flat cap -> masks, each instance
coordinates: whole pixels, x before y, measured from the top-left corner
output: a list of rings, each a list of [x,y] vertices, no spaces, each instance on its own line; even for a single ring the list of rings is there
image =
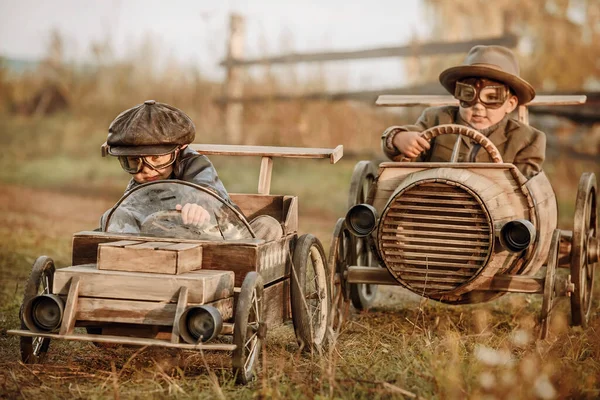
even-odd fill
[[[195,126],[189,117],[182,111],[172,106],[152,100],[148,100],[143,103],[124,111],[115,118],[110,125],[107,139],[108,153],[115,156],[161,155],[170,153],[181,145],[192,143],[195,137]]]

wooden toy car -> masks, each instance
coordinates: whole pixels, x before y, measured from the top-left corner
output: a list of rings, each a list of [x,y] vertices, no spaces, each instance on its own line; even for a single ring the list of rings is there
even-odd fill
[[[59,339],[133,345],[158,346],[192,350],[223,350],[232,352],[232,366],[238,382],[246,383],[253,378],[267,327],[292,319],[298,341],[305,349],[318,350],[325,344],[330,302],[326,259],[320,240],[309,234],[298,236],[298,197],[269,194],[273,157],[328,158],[334,164],[342,155],[342,146],[335,149],[193,145],[202,154],[263,156],[257,194],[231,194],[232,199],[239,209],[219,197],[212,191],[189,182],[166,180],[143,184],[125,194],[107,215],[103,231],[78,232],[73,237],[72,266],[55,270],[53,259],[45,256],[37,258],[26,286],[21,312],[22,328],[8,333],[21,336],[21,356],[24,363],[39,363],[47,353],[51,339]],[[283,227],[283,236],[271,242],[256,238],[247,220],[264,215],[273,216]],[[199,203],[210,213],[210,222],[199,228],[183,224],[180,213],[175,210],[176,204]],[[74,327],[86,327],[87,334],[75,332]]]
[[[548,333],[549,316],[557,296],[570,296],[572,324],[586,326],[590,313],[594,275],[600,252],[600,235],[598,231],[597,183],[594,173],[584,173],[581,177],[576,197],[573,231],[557,229],[558,212],[556,199],[548,178],[543,172],[527,180],[513,164],[504,163],[494,144],[478,131],[459,125],[442,125],[423,131],[422,136],[429,140],[440,135],[457,135],[457,144],[461,134],[481,145],[491,156],[493,163],[456,163],[458,152],[456,146],[450,163],[421,162],[383,162],[377,168],[372,162],[362,161],[357,164],[352,175],[347,215],[338,221],[334,231],[329,260],[334,282],[333,307],[340,316],[345,302],[351,301],[358,310],[370,307],[377,285],[400,285],[419,295],[450,304],[475,303],[490,300],[510,292],[543,294],[541,317],[541,337],[545,338]],[[392,106],[425,105],[447,105],[457,101],[447,96],[379,96],[378,105]],[[586,96],[538,96],[533,102],[539,104],[582,104]],[[571,274],[564,278],[557,276],[557,268],[568,268]],[[520,105],[519,114],[521,121],[527,123],[527,109]],[[544,265],[546,269],[545,278],[535,275]]]

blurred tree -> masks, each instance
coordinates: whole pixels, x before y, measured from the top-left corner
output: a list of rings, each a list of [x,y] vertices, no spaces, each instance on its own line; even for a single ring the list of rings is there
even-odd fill
[[[600,0],[522,0],[517,3],[511,0],[423,0],[425,5],[426,19],[430,27],[430,40],[438,40],[442,39],[450,41],[498,36],[508,31],[519,36],[520,42],[516,51],[519,57],[521,66],[521,75],[540,91],[564,91],[597,89],[600,83]],[[420,75],[419,82],[436,80],[438,73],[447,67],[461,63],[465,54],[450,57],[438,58],[434,57],[429,60],[413,60],[409,65],[413,74]]]

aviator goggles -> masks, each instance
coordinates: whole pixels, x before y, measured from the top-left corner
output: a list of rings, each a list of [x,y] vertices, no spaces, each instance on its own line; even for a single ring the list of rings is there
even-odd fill
[[[474,78],[456,82],[454,97],[460,101],[461,107],[466,108],[473,107],[478,101],[487,108],[494,109],[500,108],[507,99],[510,92],[509,91],[506,85],[497,82]]]
[[[118,158],[123,169],[130,174],[135,174],[141,172],[145,164],[152,169],[157,171],[165,168],[173,164],[176,160],[179,149],[177,149],[170,153],[163,155],[133,156],[119,156]]]

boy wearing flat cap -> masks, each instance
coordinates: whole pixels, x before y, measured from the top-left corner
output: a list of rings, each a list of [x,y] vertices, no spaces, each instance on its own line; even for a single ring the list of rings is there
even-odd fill
[[[144,183],[167,179],[176,179],[194,183],[211,190],[235,207],[210,160],[187,146],[195,139],[195,126],[189,117],[182,111],[172,106],[152,100],[148,100],[143,103],[125,111],[118,115],[110,125],[107,140],[104,146],[108,154],[117,157],[123,169],[131,175],[131,179],[127,187],[126,192]],[[255,234],[264,240],[274,240],[283,234],[281,226],[274,218],[260,218],[268,216],[260,216],[249,222]],[[201,205],[189,203],[175,206],[181,213],[183,223],[200,226],[210,219],[209,213]],[[108,210],[100,221],[103,229]]]
[[[529,83],[519,77],[519,67],[515,55],[507,48],[500,46],[475,46],[469,52],[463,65],[444,70],[439,77],[441,84],[460,102],[458,106],[429,107],[425,110],[415,124],[388,128],[382,136],[382,149],[390,159],[398,159],[401,155],[421,161],[442,162],[450,160],[456,138],[452,135],[445,135],[435,138],[429,143],[420,136],[420,132],[435,126],[445,124],[456,124],[468,126],[484,134],[497,147],[505,163],[513,163],[528,179],[536,175],[540,170],[545,157],[546,138],[544,133],[508,116],[520,104],[526,104],[535,97],[535,91]],[[486,151],[480,151],[480,146],[463,137],[463,144],[458,160],[468,162],[492,162]]]

